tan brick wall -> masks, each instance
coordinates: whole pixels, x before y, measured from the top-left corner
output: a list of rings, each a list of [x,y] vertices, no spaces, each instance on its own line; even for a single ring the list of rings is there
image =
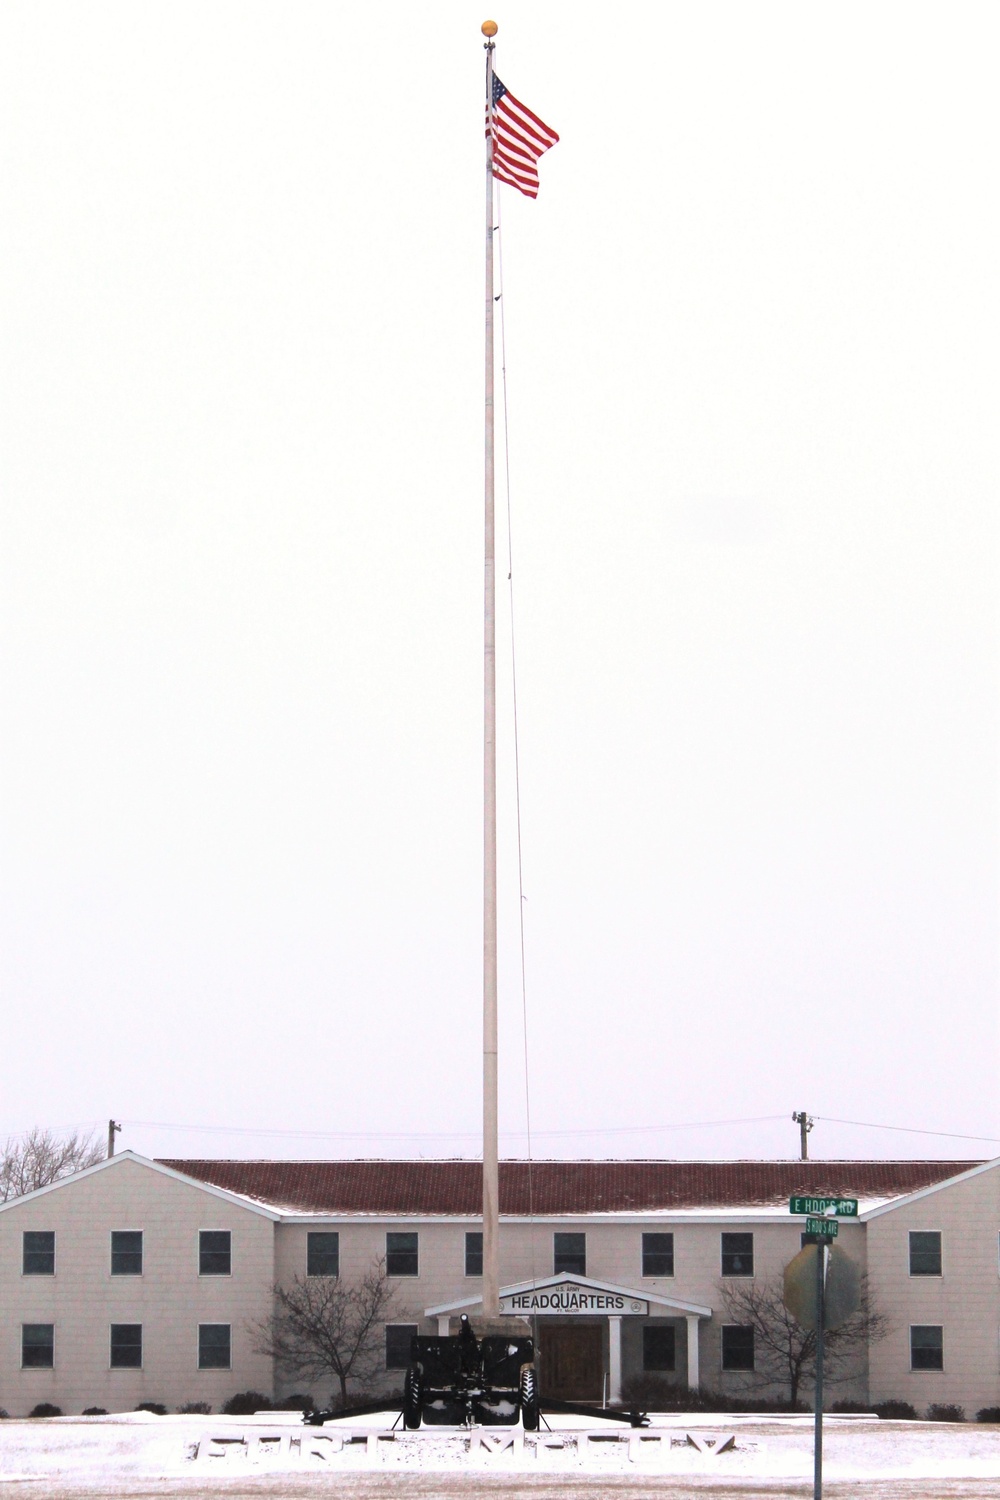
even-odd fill
[[[872,1400],[897,1398],[909,1401],[922,1413],[931,1402],[960,1403],[971,1418],[980,1407],[1000,1405],[1000,1264],[997,1257],[1000,1226],[1000,1175],[994,1168],[870,1220],[867,1231],[870,1274],[879,1291],[880,1303],[893,1321],[890,1336],[873,1349],[871,1357]],[[909,1327],[922,1324],[943,1327],[944,1369],[940,1372],[910,1370]],[[938,1278],[909,1276],[909,1231],[934,1230],[942,1232],[942,1276]]]
[[[26,1415],[37,1402],[49,1401],[71,1414],[93,1404],[112,1410],[131,1410],[142,1400],[159,1400],[172,1409],[183,1402],[204,1400],[216,1408],[237,1390],[253,1388],[269,1392],[272,1382],[271,1362],[253,1353],[244,1323],[267,1310],[273,1277],[274,1235],[271,1221],[123,1156],[109,1166],[28,1201],[12,1204],[0,1216],[0,1303],[5,1311],[0,1330],[0,1405],[13,1415]],[[198,1230],[228,1229],[232,1232],[233,1276],[202,1278],[198,1273]],[[232,1370],[198,1370],[198,1326],[202,1321],[232,1324]],[[51,1370],[21,1370],[21,1323],[52,1323],[55,1327],[55,1367]],[[110,1275],[110,1236],[113,1229],[141,1229],[145,1235],[142,1277]],[[143,1324],[143,1370],[111,1370],[109,1344],[111,1322]],[[23,1230],[53,1230],[56,1236],[56,1276],[21,1275]]]
[[[436,1332],[424,1309],[478,1296],[481,1282],[464,1276],[464,1235],[477,1221],[357,1220],[281,1224],[123,1155],[109,1167],[78,1177],[37,1198],[9,1205],[0,1215],[0,1406],[21,1416],[39,1401],[51,1401],[71,1413],[91,1404],[122,1411],[150,1398],[171,1406],[202,1399],[217,1408],[238,1389],[273,1390],[270,1361],[254,1353],[247,1324],[271,1311],[271,1285],[306,1272],[306,1237],[310,1227],[339,1230],[341,1276],[354,1280],[385,1252],[386,1229],[417,1230],[420,1249],[419,1276],[396,1280],[393,1319]],[[856,1382],[832,1388],[830,1396],[908,1399],[921,1411],[932,1401],[958,1402],[972,1416],[980,1406],[1000,1404],[1000,1178],[994,1169],[863,1224],[842,1223],[838,1246],[869,1271],[878,1301],[892,1321],[892,1334],[870,1352],[870,1376],[860,1367]],[[700,1325],[701,1383],[736,1394],[748,1382],[721,1370],[721,1234],[726,1230],[754,1232],[756,1280],[777,1276],[798,1249],[802,1222],[789,1218],[773,1222],[656,1220],[632,1224],[617,1219],[501,1225],[501,1279],[508,1284],[552,1275],[553,1233],[558,1228],[586,1232],[588,1277],[712,1307],[714,1316]],[[230,1322],[233,1333],[233,1369],[225,1373],[197,1370],[197,1331],[199,1322]],[[911,1278],[908,1273],[908,1234],[911,1229],[941,1229],[945,1271],[941,1278]],[[227,1279],[198,1276],[198,1229],[230,1229],[233,1235],[233,1275]],[[54,1371],[20,1370],[20,1329],[22,1322],[52,1322],[56,1331]],[[944,1372],[910,1372],[908,1330],[916,1322],[944,1327]],[[56,1232],[57,1270],[54,1278],[21,1275],[21,1234],[27,1228]],[[143,1371],[109,1370],[109,1331],[112,1321],[144,1325]],[[143,1229],[145,1254],[142,1278],[110,1276],[111,1229]],[[642,1278],[641,1239],[644,1228],[674,1234],[675,1276],[648,1280]],[[639,1324],[623,1324],[623,1364],[626,1377],[642,1364]],[[684,1379],[686,1324],[677,1316],[677,1379]],[[398,1386],[400,1374],[389,1371],[384,1383]]]
[[[701,1383],[715,1389],[761,1393],[759,1383],[721,1369],[721,1325],[727,1320],[720,1297],[722,1232],[752,1230],[755,1238],[755,1278],[761,1280],[779,1275],[800,1246],[802,1221],[789,1219],[775,1223],[648,1221],[646,1225],[604,1221],[501,1225],[501,1280],[504,1285],[553,1275],[553,1234],[558,1229],[587,1233],[587,1276],[640,1291],[646,1290],[713,1308],[714,1317],[701,1323],[700,1344]],[[464,1276],[465,1231],[481,1227],[473,1220],[431,1223],[401,1219],[374,1224],[343,1219],[322,1226],[340,1231],[341,1275],[354,1278],[385,1253],[386,1228],[419,1232],[419,1277],[396,1280],[396,1307],[391,1321],[415,1323],[423,1333],[437,1333],[437,1323],[422,1316],[426,1308],[480,1295],[481,1281]],[[674,1233],[675,1275],[671,1278],[642,1278],[641,1246],[643,1229],[666,1230]],[[309,1225],[284,1224],[277,1227],[278,1278],[285,1282],[306,1272],[306,1237]],[[641,1371],[641,1334],[626,1321],[623,1330],[623,1372],[625,1376]],[[850,1366],[857,1377],[837,1384],[829,1398],[865,1399],[868,1374],[861,1357]],[[677,1380],[685,1379],[687,1327],[683,1315],[651,1307],[651,1315],[677,1321]],[[856,1224],[842,1224],[839,1244],[855,1260],[864,1265],[864,1228]],[[400,1376],[392,1371],[386,1375],[387,1385],[398,1385]],[[545,1319],[540,1319],[540,1337],[544,1336]]]

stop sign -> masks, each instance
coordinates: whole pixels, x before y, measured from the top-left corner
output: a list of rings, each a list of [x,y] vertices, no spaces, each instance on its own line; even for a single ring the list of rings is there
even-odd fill
[[[821,1247],[813,1244],[804,1247],[787,1265],[784,1272],[784,1305],[803,1329],[814,1331],[819,1327],[819,1299],[817,1283],[817,1260]],[[829,1331],[839,1327],[860,1307],[861,1276],[858,1266],[839,1248],[829,1248],[827,1266],[824,1328]]]

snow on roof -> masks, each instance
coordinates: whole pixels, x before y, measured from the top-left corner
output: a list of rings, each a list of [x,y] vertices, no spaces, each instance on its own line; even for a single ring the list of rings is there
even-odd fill
[[[774,1161],[692,1162],[649,1160],[505,1161],[500,1163],[500,1213],[507,1217],[595,1216],[648,1214],[664,1216],[745,1211],[787,1213],[787,1199],[793,1194],[859,1197],[867,1210],[942,1183],[982,1163],[967,1161]],[[168,1159],[161,1165],[281,1213],[341,1215],[479,1217],[482,1204],[482,1166],[470,1160],[251,1161],[247,1160]]]

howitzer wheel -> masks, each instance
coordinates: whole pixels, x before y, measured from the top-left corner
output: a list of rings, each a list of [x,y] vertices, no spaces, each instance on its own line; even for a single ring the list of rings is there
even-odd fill
[[[537,1431],[539,1427],[539,1401],[536,1369],[533,1364],[525,1364],[520,1367],[519,1378],[519,1393],[522,1423],[525,1431]]]
[[[421,1426],[422,1410],[422,1381],[419,1367],[411,1364],[407,1367],[404,1381],[403,1404],[403,1416],[405,1429],[416,1430]]]

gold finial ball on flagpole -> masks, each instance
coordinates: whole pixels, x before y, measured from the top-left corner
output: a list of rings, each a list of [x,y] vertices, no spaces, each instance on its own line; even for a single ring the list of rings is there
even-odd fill
[[[485,20],[482,24],[481,28],[482,34],[488,38],[492,38],[497,34],[498,26],[494,20]]]

